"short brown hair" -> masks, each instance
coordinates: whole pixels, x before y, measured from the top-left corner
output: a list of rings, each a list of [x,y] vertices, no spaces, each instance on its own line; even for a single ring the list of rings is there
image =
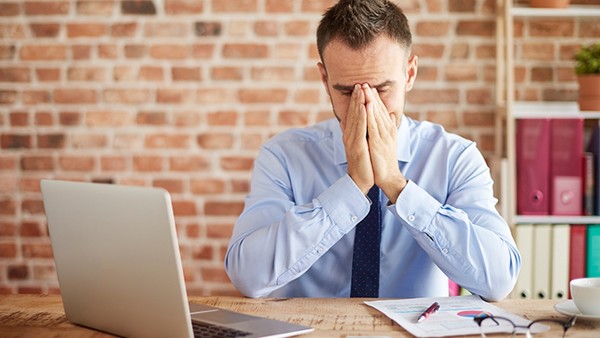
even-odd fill
[[[381,34],[385,34],[405,47],[410,50],[412,38],[407,18],[397,5],[388,0],[340,0],[337,4],[328,9],[324,14],[317,29],[317,46],[320,57],[323,61],[323,52],[327,44],[333,40],[338,39],[354,49],[359,49],[365,47]]]

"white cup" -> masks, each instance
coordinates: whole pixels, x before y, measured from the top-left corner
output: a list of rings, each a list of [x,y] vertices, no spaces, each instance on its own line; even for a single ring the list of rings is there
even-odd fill
[[[578,309],[583,315],[600,316],[600,278],[578,278],[570,281],[570,288],[572,297],[575,304]]]

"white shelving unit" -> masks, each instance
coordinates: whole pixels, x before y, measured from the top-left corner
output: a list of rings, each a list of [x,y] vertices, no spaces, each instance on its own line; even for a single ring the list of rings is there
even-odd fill
[[[515,89],[514,68],[514,18],[539,17],[553,18],[558,17],[600,17],[600,6],[590,5],[572,5],[565,9],[534,8],[519,6],[513,6],[513,0],[497,0],[496,33],[497,60],[496,81],[496,125],[498,129],[496,135],[496,152],[501,157],[505,154],[507,162],[502,176],[504,191],[502,201],[504,216],[511,226],[522,223],[554,223],[585,224],[600,223],[600,216],[529,216],[517,215],[516,210],[516,132],[515,125],[516,119],[541,117],[564,118],[581,117],[585,119],[595,119],[600,120],[600,112],[580,112],[576,102],[516,102],[514,96]],[[502,136],[506,137],[505,144]]]

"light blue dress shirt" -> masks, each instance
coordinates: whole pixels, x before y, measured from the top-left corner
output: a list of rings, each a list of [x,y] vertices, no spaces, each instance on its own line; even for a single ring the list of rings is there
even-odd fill
[[[331,119],[311,127],[285,131],[264,144],[255,162],[250,191],[243,211],[235,225],[225,260],[226,270],[235,287],[248,297],[349,297],[355,227],[368,213],[370,202],[348,175],[341,129],[337,120]],[[427,122],[419,122],[403,116],[398,132],[398,166],[409,182],[393,205],[380,190],[382,214],[380,298],[395,298],[448,296],[448,277],[471,292],[490,300],[505,298],[514,286],[520,267],[520,256],[507,224],[497,212],[490,172],[475,143],[446,132],[441,126]]]

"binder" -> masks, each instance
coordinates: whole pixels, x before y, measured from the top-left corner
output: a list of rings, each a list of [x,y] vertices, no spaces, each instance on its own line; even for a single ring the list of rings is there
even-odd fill
[[[587,230],[587,240],[586,273],[587,277],[600,277],[600,224],[596,224],[592,225],[588,225]]]
[[[569,265],[569,280],[586,277],[586,257],[587,253],[586,246],[586,239],[587,225],[583,224],[574,224],[570,226]],[[569,299],[571,297],[569,291]]]
[[[551,273],[551,299],[567,299],[569,292],[569,264],[570,242],[570,226],[567,224],[555,224],[552,228],[552,255],[551,260],[552,264]]]
[[[594,215],[595,205],[594,197],[595,195],[595,179],[594,175],[595,170],[594,157],[593,153],[589,152],[584,152],[582,160],[582,172],[583,183],[582,181],[583,198],[582,202],[583,206],[583,215]]]
[[[570,118],[568,119],[552,119],[550,130],[550,211],[551,215],[582,215],[583,210],[582,203],[582,163],[581,159],[583,156],[583,118]]]
[[[550,287],[550,281],[552,249],[552,226],[549,224],[537,224],[534,226],[533,265],[533,299],[549,299],[551,290]]]
[[[533,277],[533,247],[534,225],[530,224],[520,224],[516,226],[516,232],[515,234],[517,247],[521,255],[521,268],[513,294],[513,298],[524,299],[532,299]]]
[[[549,160],[550,119],[518,119],[516,122],[516,149],[517,199],[517,213],[524,215],[547,215],[550,213]]]
[[[593,154],[594,160],[594,215],[600,215],[600,125],[596,125],[593,129],[588,145],[587,150]]]

